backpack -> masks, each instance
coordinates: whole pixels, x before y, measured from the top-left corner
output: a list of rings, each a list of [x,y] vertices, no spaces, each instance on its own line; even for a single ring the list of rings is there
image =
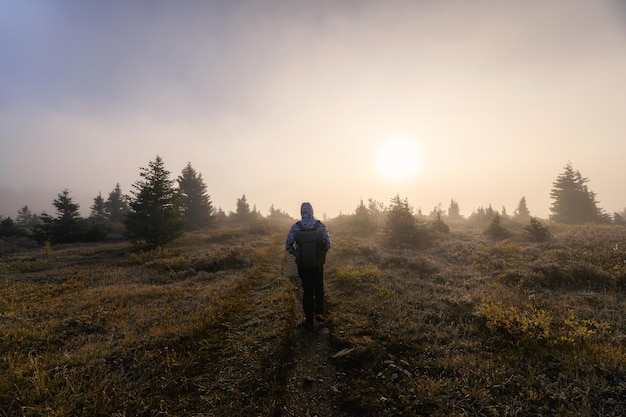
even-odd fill
[[[326,245],[320,229],[319,228],[320,222],[318,219],[312,229],[305,229],[300,220],[296,224],[299,229],[296,233],[295,237],[296,245],[296,264],[301,267],[310,268],[316,268],[324,265],[326,253]]]

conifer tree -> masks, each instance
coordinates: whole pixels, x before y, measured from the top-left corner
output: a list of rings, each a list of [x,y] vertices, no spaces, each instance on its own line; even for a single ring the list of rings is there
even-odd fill
[[[277,210],[274,205],[275,204],[272,204],[269,209],[269,213],[268,218],[269,219],[273,221],[289,221],[293,220],[291,216],[287,213],[279,208]]]
[[[551,212],[550,219],[557,222],[569,224],[581,224],[587,222],[599,222],[604,221],[607,217],[597,205],[594,192],[590,191],[587,186],[588,178],[583,178],[579,171],[574,170],[571,163],[567,163],[563,173],[558,176],[550,193],[551,198],[554,200],[550,208]]]
[[[366,235],[370,234],[376,230],[377,226],[372,214],[370,210],[365,205],[363,200],[361,199],[359,204],[355,210],[354,216],[350,219],[352,219],[351,223],[355,233],[361,235]]]
[[[29,225],[31,220],[32,214],[28,207],[29,206],[24,206],[23,208],[18,211],[18,214],[16,219],[16,223],[21,226],[25,227]]]
[[[541,223],[536,217],[531,217],[528,225],[524,226],[524,230],[527,236],[532,240],[536,242],[544,242],[551,239],[552,235],[548,228]]]
[[[485,207],[479,206],[474,212],[473,211],[469,217],[469,220],[476,223],[483,223],[485,222],[486,212],[484,208]]]
[[[458,203],[458,202],[453,199],[451,199],[450,205],[447,211],[448,220],[449,219],[455,221],[461,219],[462,217],[460,214],[460,209]]]
[[[490,221],[494,218],[497,213],[498,215],[497,211],[492,208],[491,203],[485,211],[485,216],[488,221]]]
[[[371,198],[369,198],[367,207],[370,213],[373,215],[377,216],[382,214],[386,211],[385,209],[385,205],[384,203]]]
[[[510,232],[502,224],[502,219],[501,215],[497,212],[495,212],[489,224],[485,230],[486,234],[493,239],[497,240],[504,239],[510,236]]]
[[[107,219],[107,215],[105,206],[105,202],[100,192],[94,199],[94,203],[91,207],[91,211],[90,218],[99,221],[103,221]]]
[[[355,210],[355,216],[358,217],[365,217],[369,214],[369,210],[365,205],[363,199],[361,199],[359,204]]]
[[[522,222],[529,221],[531,217],[530,212],[527,206],[525,197],[523,196],[520,200],[517,207],[514,212],[514,219]]]
[[[94,203],[91,207],[91,212],[89,218],[85,220],[85,230],[81,240],[91,242],[102,241],[107,238],[110,228],[110,223],[108,219],[108,214],[106,208],[105,202],[100,192],[94,199]]]
[[[25,231],[10,217],[3,218],[0,215],[0,238],[10,237],[9,238],[21,236],[25,236]]]
[[[227,219],[227,215],[225,211],[221,208],[223,207],[217,207],[219,208],[215,211],[214,218],[217,221],[223,221]]]
[[[84,231],[84,223],[79,212],[79,204],[73,202],[68,189],[65,189],[62,193],[58,194],[57,199],[53,200],[53,205],[56,209],[58,217],[54,218],[44,213],[40,217],[43,223],[37,232],[39,241],[48,240],[54,243],[62,243],[75,242],[80,240]]]
[[[39,217],[31,212],[27,205],[19,209],[16,219],[16,224],[20,227],[24,229],[31,229],[37,225],[41,223]]]
[[[240,198],[238,198],[236,204],[236,212],[234,213],[236,218],[241,221],[246,221],[252,218],[252,214],[249,203],[246,198],[245,194]]]
[[[117,183],[114,189],[110,192],[107,200],[104,207],[109,220],[113,223],[121,223],[125,221],[125,217],[129,210],[129,206],[127,200],[123,194],[119,183]]]
[[[412,244],[417,243],[418,230],[415,218],[413,214],[413,210],[409,204],[407,199],[401,199],[399,195],[392,198],[385,224],[385,233],[388,240],[392,245],[405,244]]]
[[[173,186],[174,181],[170,179],[170,172],[166,170],[162,159],[157,155],[155,161],[151,161],[148,168],[140,167],[140,180],[133,184],[132,196],[130,203],[130,210],[126,216],[126,236],[135,242],[144,242],[153,246],[163,245],[181,236],[183,229],[183,224],[177,192]]]
[[[445,222],[443,218],[443,211],[441,210],[437,210],[433,218],[430,223],[433,230],[444,234],[448,234],[450,230],[449,226]]]
[[[482,206],[478,208],[469,216],[469,220],[476,223],[480,224],[484,224],[490,222],[498,212],[492,208],[491,203],[486,209]]]
[[[203,180],[202,175],[196,172],[189,162],[177,179],[179,189],[180,201],[184,224],[186,229],[191,230],[195,230],[209,225],[212,219],[213,208],[210,197],[207,193],[207,187]]]
[[[614,212],[613,217],[613,223],[620,225],[626,225],[626,208],[619,212]]]

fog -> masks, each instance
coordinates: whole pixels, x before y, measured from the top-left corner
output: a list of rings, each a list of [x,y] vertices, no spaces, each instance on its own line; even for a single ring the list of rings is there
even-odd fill
[[[232,212],[242,195],[264,215],[272,205],[296,216],[302,201],[310,201],[319,217],[353,212],[360,200],[371,198],[385,203],[398,194],[426,214],[440,203],[445,209],[454,198],[465,217],[481,206],[512,212],[524,196],[532,215],[548,217],[552,184],[568,162],[586,177],[602,208],[609,213],[625,209],[623,159],[626,152],[624,113],[626,99],[626,9],[620,1],[487,2],[443,1],[180,1],[98,2],[58,1],[0,2],[0,215],[14,217],[25,204],[35,213],[53,213],[52,201],[67,188],[85,216],[99,192],[106,198],[117,182],[126,194],[139,178],[139,170],[160,155],[174,179],[188,162],[203,176],[214,206]],[[411,139],[419,150],[414,176],[390,179],[377,169],[377,153],[384,142],[399,137]]]

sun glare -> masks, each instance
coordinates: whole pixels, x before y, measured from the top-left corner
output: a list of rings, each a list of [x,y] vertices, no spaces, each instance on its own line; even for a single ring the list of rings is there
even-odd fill
[[[378,168],[382,175],[390,179],[401,180],[412,177],[417,171],[419,160],[419,153],[416,143],[408,139],[402,138],[389,140],[382,144],[377,154],[377,162]]]

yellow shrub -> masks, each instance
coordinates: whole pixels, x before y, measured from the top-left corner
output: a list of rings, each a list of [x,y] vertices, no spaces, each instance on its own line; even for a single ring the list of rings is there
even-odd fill
[[[380,297],[388,299],[397,297],[398,293],[392,289],[378,285],[373,285],[373,289],[377,295],[381,296]]]
[[[549,339],[551,334],[550,329],[552,318],[551,314],[545,310],[532,308],[526,311],[520,309],[514,306],[506,306],[501,302],[483,302],[478,308],[478,314],[486,319],[486,326],[489,331],[496,336],[509,340],[515,343],[523,342],[540,341]]]
[[[43,247],[43,251],[45,256],[49,256],[52,252],[52,246],[50,241],[45,241]]]
[[[583,344],[585,343],[594,336],[600,334],[607,334],[610,330],[610,326],[606,323],[600,323],[592,319],[586,319],[580,320],[576,318],[574,312],[570,310],[566,319],[564,319],[562,328],[563,334],[560,338],[560,341],[570,344]]]

